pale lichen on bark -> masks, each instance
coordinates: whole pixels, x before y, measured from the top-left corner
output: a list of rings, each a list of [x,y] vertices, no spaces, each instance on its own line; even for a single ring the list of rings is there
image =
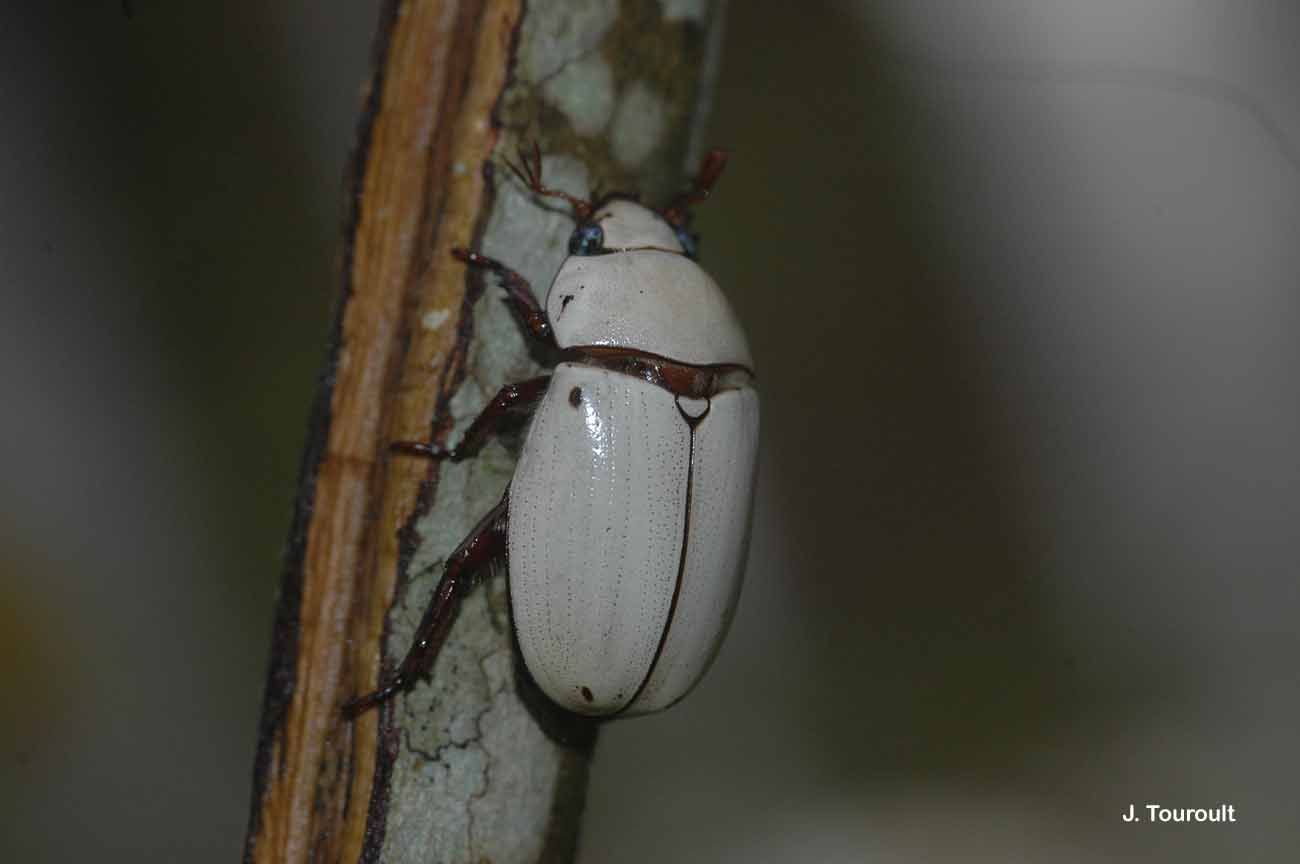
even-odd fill
[[[608,0],[538,0],[530,5],[521,33],[515,83],[503,98],[499,115],[507,128],[538,138],[546,152],[576,155],[589,169],[598,191],[636,192],[648,200],[663,200],[678,190],[685,172],[702,153],[702,130],[712,77],[709,73],[718,53],[724,3],[715,0]]]

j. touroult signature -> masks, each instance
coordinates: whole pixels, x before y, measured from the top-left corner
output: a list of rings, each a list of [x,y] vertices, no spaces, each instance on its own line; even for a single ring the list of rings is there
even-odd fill
[[[1167,807],[1163,805],[1147,803],[1142,805],[1130,804],[1127,811],[1122,817],[1125,822],[1175,823],[1206,822],[1237,822],[1235,806],[1230,804],[1221,804],[1208,808]]]

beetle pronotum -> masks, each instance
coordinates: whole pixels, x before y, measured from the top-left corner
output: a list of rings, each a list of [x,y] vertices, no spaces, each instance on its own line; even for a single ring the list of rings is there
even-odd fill
[[[725,151],[710,151],[689,191],[659,211],[620,196],[593,203],[542,185],[539,151],[510,166],[533,193],[568,201],[577,222],[566,258],[541,306],[523,277],[496,260],[459,248],[453,254],[468,265],[495,273],[529,334],[559,352],[553,374],[502,387],[453,448],[418,442],[396,442],[393,449],[455,462],[475,455],[509,412],[535,411],[507,494],[450,556],[406,658],[382,687],[343,706],[350,718],[413,685],[436,656],[473,574],[499,555],[507,558],[512,620],[525,666],[549,699],[574,712],[598,716],[647,713],[667,707],[685,696],[711,664],[729,624],[743,577],[758,437],[759,404],[746,337],[718,285],[693,261],[693,240],[685,229],[691,206],[706,199],[726,163]]]

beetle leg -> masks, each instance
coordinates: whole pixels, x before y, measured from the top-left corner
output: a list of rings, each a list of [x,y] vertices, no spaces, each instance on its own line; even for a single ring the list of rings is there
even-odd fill
[[[575,218],[580,222],[587,220],[595,208],[591,202],[566,193],[560,190],[547,187],[542,184],[542,159],[539,144],[534,140],[531,156],[522,144],[518,149],[519,165],[506,158],[505,163],[521,182],[535,193],[541,196],[559,198],[570,204],[573,209]]]
[[[497,274],[511,304],[532,336],[536,339],[550,346],[555,347],[554,333],[545,312],[532,292],[529,283],[518,273],[496,260],[482,255],[476,252],[457,247],[452,250],[452,255],[468,265],[485,268]]]
[[[474,584],[473,576],[491,560],[505,551],[507,532],[507,499],[503,498],[482,520],[446,561],[443,575],[418,626],[413,644],[392,678],[378,690],[347,702],[342,707],[343,716],[348,720],[408,689],[428,670],[445,640],[461,598]]]
[[[659,212],[675,228],[682,228],[687,221],[691,207],[708,199],[714,186],[721,175],[728,159],[729,152],[720,148],[714,148],[706,154],[692,183],[690,189],[680,195],[667,207]]]
[[[460,441],[454,448],[446,449],[431,443],[407,441],[398,441],[391,443],[389,448],[435,459],[448,459],[454,463],[476,455],[490,436],[509,413],[532,409],[545,393],[550,381],[550,376],[540,376],[529,380],[503,386],[473,422]]]

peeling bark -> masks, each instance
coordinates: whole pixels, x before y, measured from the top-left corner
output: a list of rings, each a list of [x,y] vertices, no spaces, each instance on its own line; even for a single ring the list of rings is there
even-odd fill
[[[566,861],[574,852],[595,726],[547,704],[527,678],[514,648],[504,572],[496,572],[466,598],[428,681],[348,725],[337,706],[370,689],[401,660],[447,555],[506,489],[514,463],[513,442],[490,443],[474,461],[443,465],[385,455],[390,440],[455,440],[500,385],[536,375],[539,365],[496,287],[451,258],[450,247],[467,244],[511,264],[543,295],[564,254],[572,219],[527,194],[497,165],[521,143],[540,142],[547,183],[577,194],[620,188],[665,203],[678,188],[699,149],[710,53],[716,51],[720,4],[694,0],[502,0],[388,0],[381,15],[374,76],[361,121],[345,236],[342,295],[329,360],[318,391],[282,580],[255,772],[246,861]]]

